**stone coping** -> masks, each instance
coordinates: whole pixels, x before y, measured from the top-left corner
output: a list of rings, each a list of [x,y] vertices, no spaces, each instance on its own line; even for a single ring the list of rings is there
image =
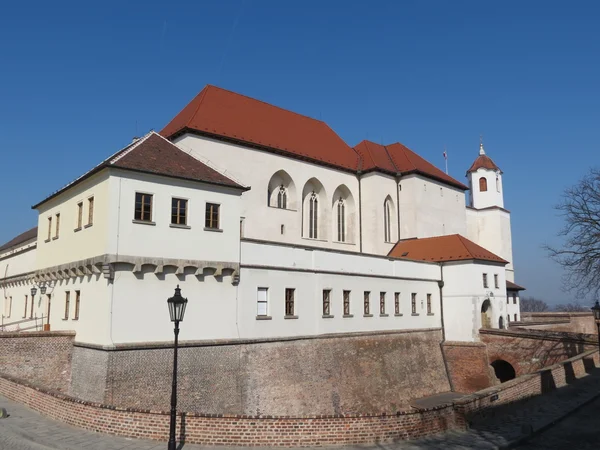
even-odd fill
[[[486,344],[482,342],[478,342],[458,341],[446,341],[441,345],[445,346],[460,347],[486,347]]]
[[[226,339],[204,340],[196,340],[180,341],[178,346],[181,348],[192,347],[206,347],[255,344],[286,342],[298,341],[302,340],[325,339],[350,338],[357,337],[389,335],[440,332],[442,328],[419,328],[421,329],[398,330],[389,330],[362,332],[331,333],[316,335],[305,335],[285,337],[267,338],[240,338]],[[157,342],[129,343],[119,343],[111,345],[103,345],[81,342],[73,342],[75,347],[87,348],[96,350],[111,351],[121,351],[149,349],[168,349],[173,348],[173,341],[159,341]]]
[[[567,340],[573,342],[593,344],[598,344],[598,341],[594,334],[577,333],[546,330],[524,329],[501,330],[497,329],[480,329],[479,331],[480,335],[490,335],[525,338],[529,337],[533,339],[539,339],[551,341],[563,341]]]
[[[45,337],[57,337],[66,336],[73,337],[76,335],[76,331],[36,331],[32,332],[26,331],[9,331],[7,332],[0,332],[0,338],[22,338]]]
[[[264,419],[296,419],[300,420],[317,419],[364,418],[378,418],[396,416],[409,416],[426,412],[442,410],[451,406],[451,402],[427,408],[421,408],[411,407],[406,409],[389,412],[384,411],[380,412],[357,413],[322,415],[265,415],[227,414],[205,413],[177,411],[178,416],[212,418],[247,419],[261,420]],[[123,407],[84,400],[50,389],[44,387],[10,375],[0,372],[0,378],[61,400],[76,404],[90,406],[96,408],[117,411],[135,413],[158,415],[170,415],[170,411],[166,411],[136,408],[131,408]]]
[[[541,325],[564,324],[569,324],[571,323],[569,319],[560,320],[562,319],[555,319],[557,320],[539,321],[527,321],[509,322],[509,328],[516,327],[520,327],[535,326]]]

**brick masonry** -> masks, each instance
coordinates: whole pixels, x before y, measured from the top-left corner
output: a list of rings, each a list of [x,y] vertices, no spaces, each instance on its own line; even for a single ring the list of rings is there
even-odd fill
[[[489,387],[498,383],[493,370],[489,364],[486,345],[480,342],[458,342],[446,341],[443,346],[443,350],[448,364],[448,369],[452,382],[454,391],[462,393],[472,393]]]
[[[179,352],[179,405],[184,411],[214,414],[285,415],[378,413],[382,411],[395,411],[407,407],[412,399],[450,390],[440,349],[441,329],[419,331],[320,337],[266,342],[190,343]],[[76,347],[73,356],[72,395],[86,400],[124,407],[159,410],[165,410],[169,408],[172,362],[172,348],[134,348],[129,346],[110,350]]]
[[[0,337],[0,372],[19,378],[27,380],[61,392],[68,392],[71,372],[72,344],[75,336],[75,332],[1,332]]]
[[[598,330],[591,312],[564,313],[560,312],[547,312],[543,313],[521,313],[521,321],[515,326],[537,329],[544,329],[556,331],[563,331],[576,333],[597,334]]]

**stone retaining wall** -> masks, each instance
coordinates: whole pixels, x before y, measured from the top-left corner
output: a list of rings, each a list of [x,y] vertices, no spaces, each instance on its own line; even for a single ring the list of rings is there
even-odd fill
[[[280,446],[313,446],[386,442],[405,439],[414,439],[455,428],[464,429],[466,423],[455,412],[451,404],[437,408],[394,412],[390,414],[287,417],[265,416],[184,414],[179,416],[177,435],[179,440],[185,434],[185,442],[209,445]],[[0,394],[25,405],[47,416],[84,429],[129,437],[167,441],[169,430],[169,413],[121,408],[83,401],[58,393],[45,390],[0,373]]]
[[[41,385],[53,390],[68,392],[71,374],[72,348],[75,333],[67,331],[58,331],[54,332],[0,332],[0,372]]]

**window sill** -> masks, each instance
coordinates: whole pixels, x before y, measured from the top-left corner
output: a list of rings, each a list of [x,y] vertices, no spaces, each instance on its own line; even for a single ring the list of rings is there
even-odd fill
[[[428,313],[427,316],[434,316],[434,313]]]
[[[285,208],[280,208],[276,206],[274,206],[268,205],[268,208],[270,208],[278,210],[287,211],[296,212],[299,210],[295,209]]]
[[[44,240],[44,243],[48,243],[52,240],[51,239],[48,239]]]
[[[204,227],[204,231],[217,232],[222,233],[223,231],[222,229],[216,228]]]
[[[326,319],[329,318],[334,318],[334,315],[322,315],[322,318]]]
[[[363,314],[363,317],[373,317],[373,314]]]
[[[82,227],[78,227],[74,229],[74,232],[78,232],[82,230]]]
[[[343,318],[352,318],[355,316],[351,314],[348,315],[343,315]]]
[[[256,320],[272,320],[272,317],[270,316],[265,316],[257,315],[256,318]]]
[[[66,318],[63,318],[60,320],[64,321],[68,321],[70,319]]]
[[[76,318],[74,318],[70,320],[74,321],[78,321],[80,319]]]
[[[169,228],[186,229],[191,229],[191,226],[179,224],[175,224],[171,223],[169,226],[171,227]]]
[[[355,243],[351,242],[343,241],[339,241],[335,240],[331,243],[337,244],[353,246],[356,245]]]
[[[305,240],[311,241],[324,242],[328,242],[328,240],[326,239],[312,238],[303,236],[302,239]]]
[[[93,226],[93,223],[89,223],[84,226],[85,229],[89,228]]]
[[[288,315],[284,316],[284,319],[296,319],[300,318],[296,315]]]
[[[401,313],[397,313],[399,314],[394,314],[395,317],[401,317],[404,315]]]
[[[60,236],[55,236],[51,239],[53,240],[57,240],[59,237]]]
[[[144,225],[156,226],[156,223],[151,221],[146,221],[133,219],[131,223]]]
[[[389,317],[389,314],[387,314],[383,313],[385,314],[380,314],[379,317]]]
[[[419,316],[419,313],[412,313],[411,316]]]

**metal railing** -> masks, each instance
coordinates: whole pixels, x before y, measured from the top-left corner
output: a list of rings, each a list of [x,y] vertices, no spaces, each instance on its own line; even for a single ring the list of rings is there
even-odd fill
[[[9,322],[5,322],[5,318],[2,314],[0,321],[0,332],[14,332],[32,330],[39,331],[43,330],[45,316],[43,314],[41,317],[25,318],[17,321]],[[22,326],[22,324],[27,324],[26,326]]]

